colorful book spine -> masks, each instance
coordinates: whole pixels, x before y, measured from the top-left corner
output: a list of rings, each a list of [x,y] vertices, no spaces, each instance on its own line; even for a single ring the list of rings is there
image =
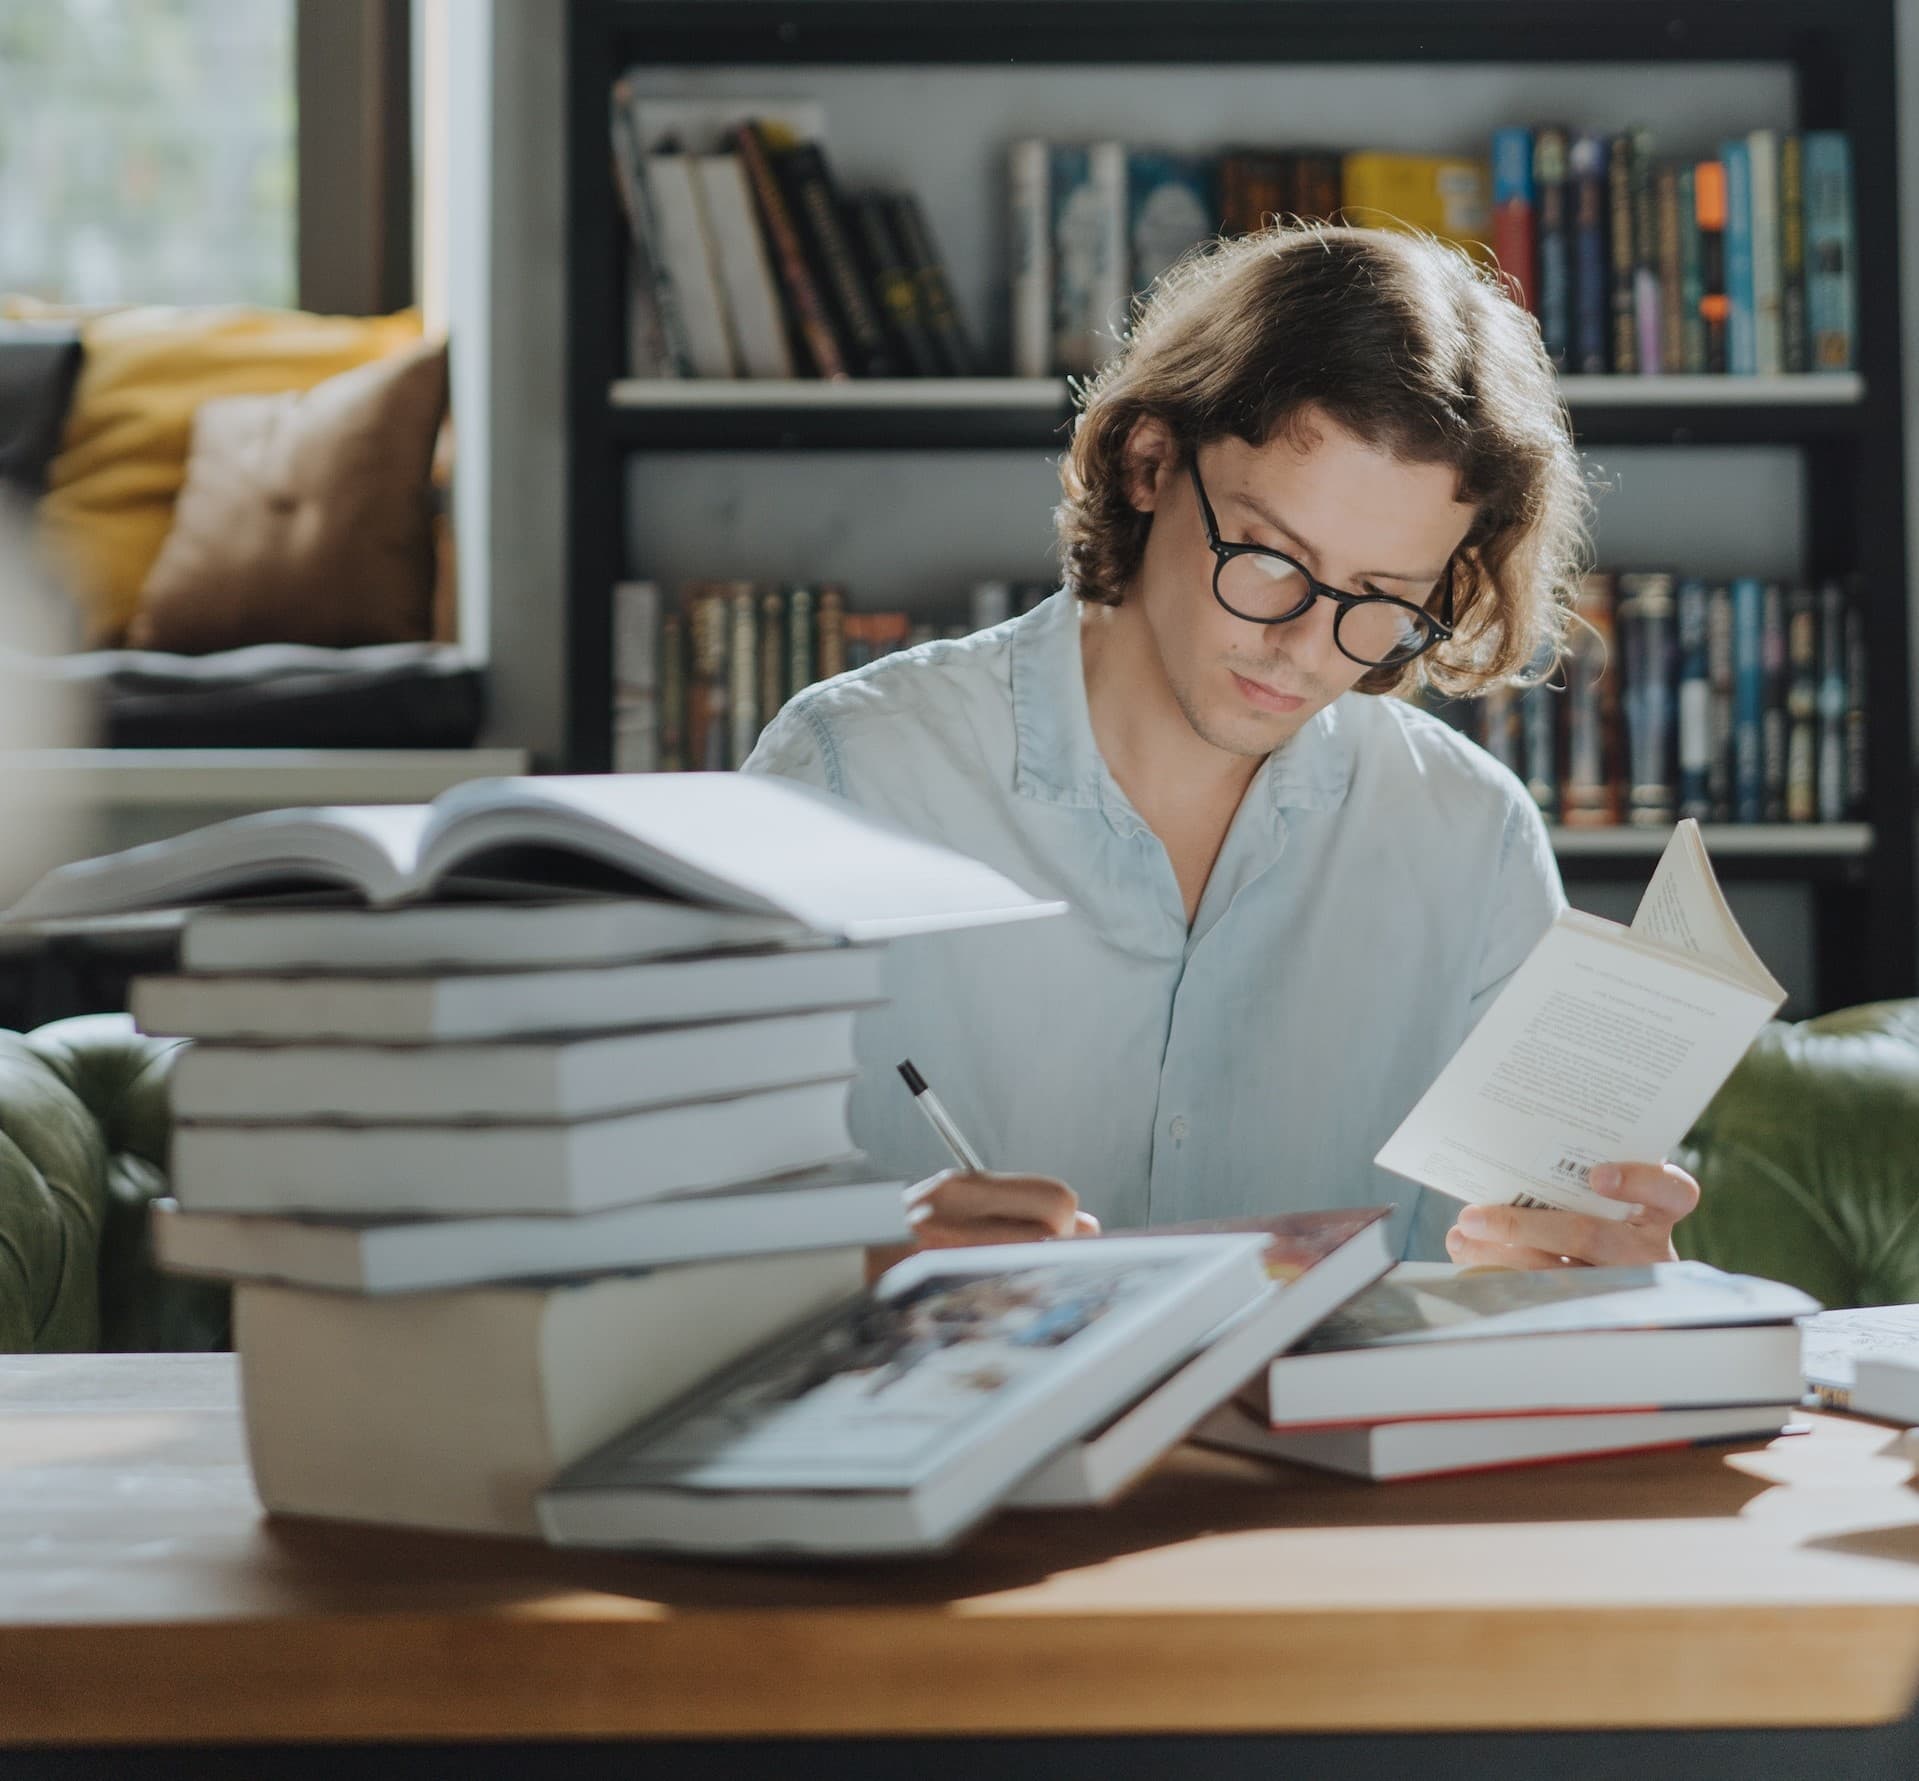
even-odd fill
[[[1756,327],[1752,191],[1749,147],[1744,139],[1734,139],[1722,144],[1720,159],[1725,168],[1726,188],[1725,255],[1728,308],[1727,335],[1728,370],[1735,375],[1756,375],[1758,367]]]
[[[845,590],[837,584],[827,583],[819,587],[816,604],[815,641],[815,672],[819,680],[830,680],[846,670],[844,623],[846,612]]]
[[[1537,316],[1541,311],[1537,259],[1534,170],[1535,148],[1533,131],[1523,127],[1505,127],[1494,130],[1492,145],[1493,247],[1500,269],[1511,282],[1512,292],[1523,307]]]
[[[1663,303],[1659,265],[1659,226],[1651,134],[1642,128],[1628,132],[1631,145],[1630,179],[1633,226],[1633,294],[1637,367],[1642,375],[1657,375],[1668,369],[1663,350]]]
[[[1574,140],[1570,154],[1574,226],[1573,369],[1582,374],[1602,374],[1610,370],[1609,339],[1609,293],[1605,229],[1608,184],[1607,145],[1603,138],[1584,134]]]
[[[941,376],[944,367],[921,307],[916,281],[902,256],[892,227],[889,202],[884,194],[867,192],[848,201],[848,222],[879,311],[886,322],[900,364],[915,376]]]
[[[1763,647],[1765,591],[1757,578],[1743,577],[1732,582],[1733,618],[1733,709],[1732,713],[1733,819],[1741,824],[1764,821],[1765,801],[1764,722],[1766,684]]]
[[[848,366],[856,375],[882,377],[894,375],[897,369],[888,344],[885,326],[865,282],[844,225],[840,197],[823,150],[816,142],[798,141],[779,155],[774,164],[820,288],[836,321]]]
[[[1810,368],[1815,372],[1843,372],[1856,368],[1857,303],[1851,154],[1849,139],[1841,132],[1806,132],[1802,141]]]
[[[1780,269],[1780,312],[1782,343],[1782,370],[1790,375],[1807,372],[1809,340],[1807,322],[1806,249],[1802,138],[1790,132],[1779,141],[1778,188]]]
[[[1689,374],[1703,374],[1709,370],[1707,336],[1703,310],[1704,294],[1703,242],[1697,211],[1697,169],[1689,164],[1678,169],[1676,176],[1676,198],[1680,253],[1680,289],[1679,306],[1680,352],[1677,369]]]
[[[727,769],[731,738],[728,718],[730,614],[725,584],[691,583],[682,593],[687,635],[688,663],[686,690],[686,761],[692,770],[720,771]]]
[[[1012,143],[1008,161],[1009,231],[1012,261],[1010,286],[1013,375],[1023,378],[1044,378],[1055,370],[1053,247],[1050,183],[1052,152],[1046,140],[1029,138]]]
[[[1556,368],[1566,370],[1572,359],[1572,241],[1567,136],[1563,130],[1548,127],[1537,132],[1534,143],[1534,181],[1537,222],[1536,251],[1539,319],[1544,347]]]
[[[817,677],[814,657],[816,591],[810,584],[798,583],[787,587],[787,693],[790,698],[813,683]]]
[[[1575,625],[1566,668],[1567,677],[1565,769],[1561,786],[1562,822],[1573,827],[1612,826],[1618,822],[1618,673],[1608,671],[1614,655],[1614,579],[1607,573],[1589,573],[1581,578],[1574,604]]]
[[[1820,592],[1818,723],[1819,731],[1816,771],[1818,821],[1829,823],[1843,822],[1848,817],[1846,720],[1848,699],[1847,650],[1847,601],[1844,585],[1835,579],[1823,583]]]
[[[1607,180],[1611,334],[1611,370],[1618,374],[1636,374],[1639,368],[1633,191],[1634,164],[1633,137],[1631,131],[1615,134],[1610,143]]]
[[[1659,323],[1659,362],[1663,371],[1670,374],[1682,371],[1684,358],[1683,317],[1684,290],[1681,259],[1680,172],[1675,166],[1656,167],[1653,181],[1657,252]]]
[[[1788,659],[1787,590],[1779,582],[1766,582],[1763,593],[1761,650],[1764,678],[1762,725],[1763,797],[1764,821],[1779,822],[1786,820],[1788,737]]]
[[[1627,779],[1625,803],[1628,822],[1640,826],[1669,826],[1675,817],[1675,796],[1672,767],[1676,749],[1672,686],[1675,621],[1673,576],[1660,571],[1619,574],[1616,620],[1623,652]]]
[[[1703,580],[1689,576],[1678,583],[1675,598],[1677,645],[1676,693],[1678,760],[1678,816],[1706,822],[1713,818],[1711,775],[1713,749],[1709,639],[1709,589]]]
[[[1819,704],[1818,594],[1809,587],[1795,587],[1788,597],[1788,656],[1786,798],[1786,817],[1789,822],[1806,823],[1816,820]]]
[[[686,741],[687,702],[686,669],[687,665],[686,642],[683,615],[676,611],[664,611],[661,618],[660,635],[660,690],[658,769],[664,771],[684,771],[687,764]]]
[[[1750,182],[1755,364],[1759,375],[1776,376],[1783,371],[1777,135],[1770,129],[1749,132],[1747,162]]]
[[[1306,150],[1291,157],[1292,197],[1290,211],[1295,218],[1306,223],[1325,223],[1333,221],[1342,209],[1341,157],[1336,153],[1320,150]]]
[[[1719,161],[1698,162],[1694,169],[1695,219],[1699,235],[1700,269],[1699,318],[1704,347],[1704,371],[1724,375],[1729,369],[1730,298],[1728,294],[1726,264],[1727,189],[1725,164]]]
[[[980,374],[980,359],[963,324],[936,244],[919,202],[911,193],[898,193],[887,200],[894,231],[904,260],[914,279],[919,311],[937,348],[945,375],[966,378]]]
[[[786,596],[781,588],[763,589],[759,598],[756,655],[759,681],[758,700],[762,725],[771,722],[789,697],[786,661]]]
[[[728,736],[727,767],[736,768],[750,755],[762,724],[757,659],[758,625],[758,591],[751,582],[728,583],[727,596],[729,630],[727,664],[728,698]]]
[[[786,144],[778,127],[747,121],[737,126],[730,139],[748,175],[787,306],[814,373],[824,379],[843,380],[852,375],[831,313],[807,259],[805,246],[775,167],[775,156]]]
[[[1713,822],[1731,822],[1734,808],[1733,772],[1735,620],[1732,591],[1729,584],[1713,584],[1708,590],[1708,646],[1710,738],[1709,795]]]
[[[1521,776],[1543,819],[1556,824],[1561,818],[1561,783],[1559,767],[1560,695],[1549,685],[1542,682],[1528,687],[1520,700],[1522,767]]]

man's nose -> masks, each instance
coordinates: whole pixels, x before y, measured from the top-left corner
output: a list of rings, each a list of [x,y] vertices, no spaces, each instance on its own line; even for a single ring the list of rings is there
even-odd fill
[[[1307,610],[1288,622],[1266,627],[1269,647],[1287,656],[1305,673],[1316,674],[1334,665],[1339,655],[1334,633],[1338,610],[1337,603],[1322,596],[1315,598]]]

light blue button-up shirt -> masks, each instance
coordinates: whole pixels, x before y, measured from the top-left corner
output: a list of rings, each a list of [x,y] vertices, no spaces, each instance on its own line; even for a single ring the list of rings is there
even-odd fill
[[[886,965],[891,1006],[861,1018],[852,1129],[875,1162],[912,1180],[952,1165],[894,1071],[911,1056],[990,1168],[1057,1175],[1109,1229],[1314,1208],[1395,1203],[1394,1241],[1408,1253],[1437,1256],[1457,1205],[1376,1168],[1371,1159],[1565,903],[1539,812],[1515,776],[1444,724],[1400,700],[1346,693],[1261,764],[1236,814],[1189,929],[1171,860],[1106,768],[1091,729],[1081,665],[1077,600],[1060,592],[1024,617],[975,635],[888,657],[799,694],[768,728],[745,768],[807,780],[998,868],[1031,892],[1068,901],[1067,916],[894,942]]]

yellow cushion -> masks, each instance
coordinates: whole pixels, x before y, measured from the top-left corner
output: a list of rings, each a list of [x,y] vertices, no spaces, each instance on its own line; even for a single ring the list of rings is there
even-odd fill
[[[145,307],[98,316],[83,329],[85,357],[63,438],[39,512],[44,543],[86,615],[90,643],[118,641],[137,609],[140,589],[167,536],[187,461],[195,409],[209,397],[302,390],[416,341],[421,336],[418,310],[371,318],[331,317],[251,308],[179,309]]]

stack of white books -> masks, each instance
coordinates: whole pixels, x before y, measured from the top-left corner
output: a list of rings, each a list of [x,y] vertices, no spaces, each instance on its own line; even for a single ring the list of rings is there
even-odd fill
[[[156,1252],[166,1266],[236,1280],[235,1324],[254,1482],[269,1509],[471,1531],[536,1533],[535,1495],[557,1470],[775,1336],[861,1289],[866,1247],[904,1239],[903,1182],[876,1178],[856,1152],[845,1122],[857,1015],[880,998],[883,944],[894,935],[1053,913],[996,872],[865,818],[844,803],[784,782],[732,774],[476,782],[426,807],[272,812],[60,870],[8,913],[11,921],[95,918],[133,908],[188,904],[178,974],[137,982],[132,1007],[142,1030],[193,1041],[174,1067],[172,1201],[155,1209]]]
[[[1531,1272],[1403,1263],[1265,1368],[1259,1389],[1214,1413],[1199,1434],[1208,1444],[1378,1480],[1407,1478],[1648,1449],[1777,1435],[1796,1414],[1802,1393],[1799,1319],[1817,1304],[1793,1287],[1688,1261],[1645,1266]]]

